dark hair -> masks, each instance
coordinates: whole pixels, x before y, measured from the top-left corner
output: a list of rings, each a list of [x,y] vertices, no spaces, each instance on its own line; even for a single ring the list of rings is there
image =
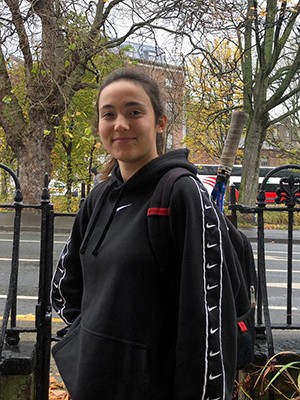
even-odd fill
[[[120,80],[124,80],[131,81],[141,86],[149,97],[154,111],[156,124],[164,114],[164,108],[163,103],[161,98],[161,94],[157,83],[148,75],[144,73],[139,70],[131,68],[121,68],[114,71],[106,77],[99,90],[96,104],[97,122],[96,120],[97,127],[99,122],[99,100],[102,90],[108,86],[113,83]],[[106,164],[104,168],[103,173],[104,177],[107,177],[116,163],[115,159],[111,157]],[[156,138],[156,142],[157,150],[158,154],[162,154],[163,150],[163,146],[164,138],[162,134],[157,134]]]

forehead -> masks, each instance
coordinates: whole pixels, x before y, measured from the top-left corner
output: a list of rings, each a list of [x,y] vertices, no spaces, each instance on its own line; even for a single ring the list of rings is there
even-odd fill
[[[122,79],[111,83],[104,88],[101,92],[99,96],[99,105],[101,106],[107,103],[109,104],[112,102],[126,102],[134,99],[134,100],[138,102],[142,102],[146,104],[151,104],[151,101],[148,95],[142,86],[137,82]]]

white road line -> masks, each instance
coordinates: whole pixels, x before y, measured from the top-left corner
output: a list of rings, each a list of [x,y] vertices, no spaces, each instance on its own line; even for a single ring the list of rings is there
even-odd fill
[[[287,257],[283,256],[285,257],[279,257],[267,255],[265,255],[265,260],[268,261],[287,261]],[[298,259],[292,259],[292,262],[300,262],[300,260]],[[256,260],[258,259],[258,258],[256,254],[254,256],[255,261]]]
[[[38,300],[38,297],[36,296],[30,296],[18,295],[17,298],[19,300]],[[6,299],[7,297],[7,295],[0,295],[0,299]]]
[[[19,261],[22,262],[40,262],[40,260],[38,259],[30,259],[20,258]],[[0,261],[11,261],[11,258],[0,258]]]
[[[40,243],[40,240],[34,240],[22,239],[21,237],[20,242],[21,243]],[[0,239],[0,242],[13,242],[13,240],[11,239]],[[54,241],[54,244],[63,244],[67,241]]]
[[[269,306],[269,309],[272,310],[281,310],[285,311],[287,309],[286,306]],[[292,311],[297,311],[298,309],[299,308],[293,307],[292,306]]]
[[[273,250],[275,251],[271,250],[268,250],[264,252],[267,253],[282,254],[286,252],[281,251],[277,251]],[[297,252],[293,251],[293,254],[298,254],[299,256],[300,252]]]
[[[273,282],[269,282],[271,283],[267,283],[267,287],[274,288],[282,288],[287,289],[287,284],[285,283]],[[292,283],[292,289],[300,289],[300,283]]]
[[[269,272],[285,273],[285,274],[287,273],[287,269],[283,270],[284,269],[271,269],[267,268],[266,271]],[[300,272],[299,270],[294,270],[293,268],[293,274],[295,273],[299,274]]]

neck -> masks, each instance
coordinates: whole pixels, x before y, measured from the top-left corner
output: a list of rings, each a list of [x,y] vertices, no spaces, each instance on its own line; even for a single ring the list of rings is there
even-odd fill
[[[157,153],[156,155],[150,158],[143,163],[138,162],[136,163],[131,163],[123,162],[119,160],[118,162],[120,170],[121,175],[124,182],[128,181],[136,172],[149,162],[153,160],[154,158],[158,157]]]

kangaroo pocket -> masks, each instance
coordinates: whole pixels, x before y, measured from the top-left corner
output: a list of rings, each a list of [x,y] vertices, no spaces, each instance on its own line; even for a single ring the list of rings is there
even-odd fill
[[[147,350],[145,345],[116,338],[87,330],[82,325],[78,325],[63,339],[52,348],[53,355],[62,377],[73,400],[155,400],[153,392],[148,369]]]

